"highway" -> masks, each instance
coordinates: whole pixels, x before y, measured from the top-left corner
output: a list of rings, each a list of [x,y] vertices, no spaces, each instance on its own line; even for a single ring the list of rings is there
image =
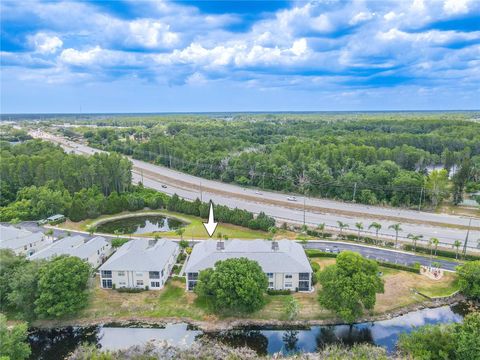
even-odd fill
[[[349,225],[348,231],[356,234],[355,222],[363,222],[365,228],[360,235],[374,237],[374,232],[367,229],[369,224],[374,221],[381,223],[382,227],[379,233],[380,237],[394,240],[395,232],[387,227],[395,223],[401,223],[402,229],[399,233],[399,240],[408,241],[407,234],[423,235],[423,240],[417,242],[420,244],[433,237],[438,238],[444,247],[450,248],[455,240],[465,241],[468,225],[471,220],[468,247],[469,251],[480,252],[478,241],[480,241],[480,218],[476,217],[470,219],[465,217],[445,214],[440,214],[418,211],[365,205],[352,203],[347,203],[325,199],[296,197],[296,201],[288,201],[286,194],[268,191],[243,188],[239,186],[201,178],[142,161],[131,159],[133,166],[133,182],[137,183],[142,180],[145,186],[171,195],[175,193],[186,199],[200,198],[204,201],[212,200],[216,204],[226,205],[232,208],[237,207],[257,213],[262,211],[276,219],[280,223],[287,222],[301,225],[304,220],[307,225],[314,226],[325,222],[328,231],[337,229],[337,221],[341,221]],[[65,150],[74,152],[79,154],[90,155],[101,151],[82,144],[76,143],[51,134],[35,130],[29,133],[34,137],[55,142],[63,146]]]

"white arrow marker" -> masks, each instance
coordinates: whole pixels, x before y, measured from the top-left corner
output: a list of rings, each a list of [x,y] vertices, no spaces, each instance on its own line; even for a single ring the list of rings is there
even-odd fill
[[[214,217],[213,204],[214,203],[210,202],[210,206],[208,223],[203,223],[204,226],[206,230],[210,237],[213,235],[217,226],[217,222],[214,221]]]

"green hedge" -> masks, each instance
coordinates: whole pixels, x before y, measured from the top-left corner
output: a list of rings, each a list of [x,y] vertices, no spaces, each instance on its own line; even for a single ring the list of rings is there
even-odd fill
[[[309,229],[306,231],[307,235],[309,235],[315,237],[322,237],[323,234],[323,238],[331,238],[333,234],[325,232],[322,234],[321,232],[314,230]]]
[[[121,293],[139,293],[148,290],[148,286],[146,289],[140,288],[119,288],[115,290]]]
[[[291,291],[287,289],[283,290],[267,289],[267,294],[270,295],[290,295],[291,293]]]
[[[325,252],[319,250],[313,249],[307,249],[305,251],[308,257],[312,258],[323,257],[332,258],[336,258],[338,254]]]
[[[418,263],[413,266],[409,266],[398,264],[387,262],[377,261],[377,262],[379,265],[384,267],[396,269],[410,272],[420,274],[420,264],[418,264]]]
[[[457,254],[453,251],[443,250],[438,248],[436,253],[438,257],[439,256],[455,259],[456,255]],[[420,246],[417,246],[415,252],[422,253],[430,255],[431,249]],[[480,256],[476,255],[471,255],[467,254],[466,256],[466,260],[480,260]],[[413,245],[409,244],[405,244],[404,246],[403,244],[403,249],[407,251],[413,251]],[[459,255],[459,259],[461,256],[461,254],[462,250],[460,248]],[[435,252],[435,250],[432,251]]]

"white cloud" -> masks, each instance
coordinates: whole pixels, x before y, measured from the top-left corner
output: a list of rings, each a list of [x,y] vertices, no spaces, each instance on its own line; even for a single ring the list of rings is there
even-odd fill
[[[373,18],[375,14],[374,13],[366,12],[362,12],[364,11],[357,13],[356,15],[352,17],[349,23],[351,25],[356,25],[360,23],[364,22]]]
[[[467,13],[469,9],[468,4],[472,1],[468,0],[445,0],[443,7],[444,10],[446,14],[458,14]]]
[[[95,63],[102,52],[102,49],[98,46],[86,51],[80,51],[72,48],[64,49],[60,55],[60,60],[64,63],[71,65],[78,66],[83,66],[90,65]]]
[[[59,37],[46,34],[47,33],[38,33],[29,37],[29,41],[31,45],[35,48],[35,51],[41,54],[52,54],[58,51],[63,45],[63,41]]]
[[[154,20],[146,19],[142,19],[140,20],[136,20],[128,23],[128,27],[129,31],[126,39],[126,43],[135,45],[139,45],[148,48],[171,47],[177,44],[179,40],[179,35],[174,32],[170,31],[170,26]]]

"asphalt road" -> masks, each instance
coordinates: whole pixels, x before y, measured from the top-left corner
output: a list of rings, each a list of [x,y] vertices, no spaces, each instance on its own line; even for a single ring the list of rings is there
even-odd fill
[[[376,248],[362,246],[353,244],[337,243],[330,241],[324,242],[320,241],[310,242],[306,245],[306,249],[316,249],[324,251],[328,249],[332,250],[335,245],[340,251],[344,250],[348,250],[360,253],[365,257],[371,259],[404,265],[413,265],[416,263],[420,263],[421,265],[430,266],[431,262],[430,258],[412,254]],[[453,271],[460,263],[453,261],[449,261],[437,259],[433,259],[433,262],[436,262],[440,264],[440,268]]]
[[[285,222],[302,224],[304,219],[307,225],[315,226],[324,222],[328,230],[337,229],[337,221],[341,221],[349,225],[349,231],[356,233],[355,222],[363,222],[366,229],[371,222],[375,221],[382,224],[382,228],[379,233],[380,237],[394,239],[396,233],[388,227],[395,223],[401,223],[402,229],[399,233],[399,239],[407,241],[407,234],[423,235],[424,240],[418,241],[419,245],[430,238],[435,237],[440,240],[440,245],[450,248],[456,240],[465,241],[469,219],[461,216],[433,213],[341,202],[326,199],[306,198],[304,211],[304,198],[297,195],[297,201],[288,201],[286,194],[248,189],[235,185],[204,179],[183,173],[164,167],[132,159],[133,167],[133,182],[137,183],[143,180],[144,186],[169,194],[177,193],[181,197],[192,200],[198,197],[205,201],[211,200],[217,204],[226,205],[232,208],[237,207],[257,213],[262,211],[273,217],[280,223]],[[33,136],[60,143],[66,150],[81,154],[89,155],[102,151],[45,133],[31,132]],[[472,230],[470,231],[468,247],[470,251],[480,251],[480,218],[473,218],[471,222]],[[374,236],[374,232],[367,229],[362,231],[362,235]]]

